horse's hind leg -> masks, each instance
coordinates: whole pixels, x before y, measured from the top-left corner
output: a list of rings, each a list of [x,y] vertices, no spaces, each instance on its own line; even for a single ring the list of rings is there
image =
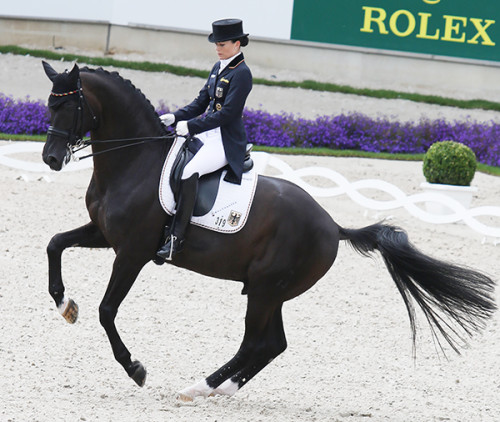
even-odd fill
[[[240,352],[246,357],[244,365],[235,373],[221,384],[213,391],[212,395],[233,395],[242,387],[263,369],[275,358],[285,350],[287,346],[282,319],[281,305],[272,315],[264,327],[252,326],[248,326],[259,322],[247,314],[247,328]]]
[[[64,293],[65,289],[63,284],[61,270],[61,257],[64,250],[69,247],[81,247],[98,248],[109,247],[108,243],[104,238],[99,228],[92,223],[67,232],[56,234],[50,241],[47,247],[47,251],[49,264],[49,291],[63,317],[70,323],[74,323],[78,315],[78,308],[76,304],[73,300],[65,298]]]
[[[245,334],[240,348],[235,357],[201,382],[183,390],[179,394],[179,400],[190,401],[199,396],[206,397],[216,395],[233,395],[277,356],[285,350],[287,346],[283,325],[281,309],[283,305],[275,306],[270,306],[262,303],[262,298],[253,300],[249,295],[249,299],[245,324]]]

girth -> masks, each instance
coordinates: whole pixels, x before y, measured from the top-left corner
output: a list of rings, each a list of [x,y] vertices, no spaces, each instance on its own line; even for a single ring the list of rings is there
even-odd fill
[[[201,176],[199,180],[198,191],[196,202],[192,216],[202,216],[208,213],[212,208],[215,202],[219,189],[222,172],[228,169],[228,165],[214,172]],[[181,177],[185,167],[204,144],[196,137],[189,137],[184,143],[174,161],[170,176],[170,186],[174,195],[175,201],[177,202],[180,189]],[[254,163],[250,155],[252,148],[252,144],[247,144],[246,154],[244,162],[243,173],[250,171],[253,167]]]

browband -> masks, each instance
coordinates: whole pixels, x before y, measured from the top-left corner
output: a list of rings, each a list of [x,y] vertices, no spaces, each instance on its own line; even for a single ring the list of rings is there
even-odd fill
[[[82,88],[78,89],[73,91],[71,91],[64,93],[57,93],[51,92],[50,95],[57,97],[61,97],[70,95],[75,94],[82,90]]]

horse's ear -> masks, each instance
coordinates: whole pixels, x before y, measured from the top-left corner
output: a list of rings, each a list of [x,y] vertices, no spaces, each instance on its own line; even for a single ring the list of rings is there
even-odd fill
[[[69,76],[70,80],[77,80],[79,76],[79,68],[77,64],[75,63],[72,69],[69,73]]]
[[[48,63],[42,60],[43,67],[45,71],[46,74],[50,80],[54,82],[55,77],[58,75],[57,71]]]

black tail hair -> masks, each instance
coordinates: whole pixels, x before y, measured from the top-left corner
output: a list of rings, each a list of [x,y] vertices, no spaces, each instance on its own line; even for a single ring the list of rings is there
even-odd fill
[[[378,250],[381,254],[390,273],[405,303],[409,316],[413,337],[414,354],[416,339],[416,322],[414,302],[418,304],[430,325],[433,335],[443,352],[444,350],[440,340],[439,333],[458,354],[461,347],[467,345],[467,341],[474,333],[483,330],[487,319],[495,312],[496,307],[493,295],[495,283],[491,278],[473,269],[441,261],[425,255],[411,244],[405,231],[398,227],[380,223],[359,229],[347,229],[339,227],[341,239],[349,242],[356,251],[365,256],[370,256],[373,251]]]

